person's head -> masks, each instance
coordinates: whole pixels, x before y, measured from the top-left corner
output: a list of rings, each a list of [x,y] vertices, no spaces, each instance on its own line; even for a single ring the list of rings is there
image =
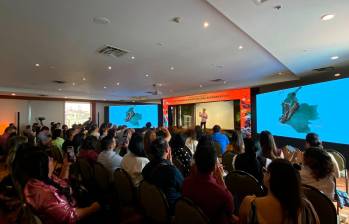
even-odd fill
[[[62,124],[62,127],[63,131],[67,131],[68,130],[68,126],[64,124],[63,126]]]
[[[28,153],[24,156],[26,160],[24,164],[23,163],[25,175],[27,179],[27,180],[32,179],[36,179],[42,181],[46,181],[52,174],[54,170],[53,163],[53,159],[48,156],[45,152],[35,149],[33,149],[33,151]]]
[[[106,136],[108,137],[103,138],[101,142],[101,146],[102,150],[106,151],[107,150],[114,150],[116,146],[116,142],[114,137]]]
[[[136,132],[136,133],[133,134],[130,140],[128,147],[129,151],[131,151],[135,156],[140,157],[145,157],[144,146],[144,142],[142,134]]]
[[[196,127],[195,125],[196,139],[198,140],[204,135],[203,131],[201,127],[202,126],[197,125]]]
[[[162,137],[158,137],[151,143],[148,154],[151,161],[152,160],[159,161],[159,160],[167,158],[168,154],[170,153],[170,149],[167,141]]]
[[[231,142],[233,149],[234,153],[240,154],[245,152],[245,147],[243,139],[241,132],[237,130],[233,130],[232,133]]]
[[[275,143],[273,135],[268,131],[262,131],[260,134],[259,138],[261,147],[262,149],[263,156],[270,159],[273,159],[277,158],[276,152],[277,148]]]
[[[257,155],[255,154],[261,150],[261,147],[259,141],[256,140],[251,138],[245,138],[244,141],[245,149],[245,153],[252,155]]]
[[[283,216],[289,220],[293,223],[297,223],[298,212],[302,205],[302,197],[300,177],[298,172],[289,161],[282,159],[276,159],[272,161],[272,162],[264,173],[264,184],[272,195],[277,198],[281,205],[283,210]]]
[[[117,132],[116,129],[112,128],[108,130],[108,136],[115,137],[116,137]]]
[[[171,139],[170,142],[170,144],[171,148],[176,149],[180,148],[184,148],[185,146],[185,138],[183,134],[179,132],[179,133],[174,134]]]
[[[145,133],[144,138],[144,150],[146,154],[148,154],[149,149],[152,142],[157,138],[156,133],[156,132],[152,130],[149,130]]]
[[[204,107],[203,110],[204,114],[206,111],[206,109]]]
[[[40,131],[42,132],[49,133],[50,129],[46,126],[43,126]]]
[[[27,125],[26,124],[25,129],[31,129],[31,125]]]
[[[9,153],[6,163],[9,168],[12,168],[12,164],[15,158],[17,151],[17,150],[21,145],[26,143],[28,142],[28,138],[24,136],[16,136],[11,138],[10,138],[7,145],[8,145]]]
[[[147,122],[146,124],[146,128],[149,129],[153,126],[152,125],[151,122]]]
[[[61,137],[62,131],[61,129],[54,129],[52,133],[52,139],[54,140],[60,137]]]
[[[75,129],[72,128],[67,130],[67,135],[68,139],[72,141],[74,137],[77,133]]]
[[[216,162],[217,160],[217,152],[216,152],[214,143],[210,137],[208,136],[203,136],[199,141],[194,156],[195,163],[197,168],[200,173],[210,173],[214,171]]]
[[[81,147],[81,150],[97,150],[98,148],[98,143],[99,145],[98,139],[94,136],[87,136],[84,140]]]
[[[316,147],[312,147],[305,150],[303,157],[304,166],[310,167],[312,176],[317,180],[324,178],[331,174],[333,172],[334,168],[331,158],[328,154],[328,153],[321,149]]]
[[[221,131],[221,127],[219,125],[215,125],[213,128],[213,132],[216,133],[220,132]]]
[[[13,134],[11,133],[16,133],[17,130],[15,126],[8,126],[5,130],[4,132],[9,135]]]
[[[306,139],[305,148],[315,147],[322,148],[322,143],[319,138],[319,136],[315,133],[309,133],[306,135]]]

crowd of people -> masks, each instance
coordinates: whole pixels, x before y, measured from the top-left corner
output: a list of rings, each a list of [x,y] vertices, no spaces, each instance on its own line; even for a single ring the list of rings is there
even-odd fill
[[[28,125],[22,133],[18,133],[16,128],[12,123],[0,138],[0,162],[6,171],[0,180],[0,212],[14,215],[14,219],[19,219],[19,207],[24,204],[45,223],[72,223],[81,222],[91,219],[106,208],[105,201],[100,200],[98,192],[88,191],[90,201],[81,203],[76,191],[80,189],[73,174],[72,167],[77,160],[85,159],[90,164],[98,163],[103,165],[112,182],[114,171],[119,168],[125,170],[129,175],[135,188],[144,180],[156,186],[165,194],[171,215],[173,215],[176,202],[181,196],[191,199],[213,223],[301,223],[304,208],[306,204],[301,189],[301,184],[310,185],[318,189],[333,201],[335,193],[335,178],[339,176],[338,164],[334,158],[325,151],[319,138],[315,133],[309,133],[306,137],[303,149],[278,148],[271,133],[267,130],[260,133],[258,138],[244,138],[240,132],[234,129],[232,133],[224,133],[218,125],[213,126],[212,131],[202,130],[200,126],[187,130],[179,128],[152,128],[150,122],[143,129],[135,130],[122,126],[118,127],[105,122],[99,127],[91,122],[81,125],[74,125],[70,128],[58,123],[51,123],[51,127],[37,125]],[[242,203],[238,214],[234,214],[235,207],[234,197],[225,185],[224,176],[235,170],[242,170],[252,175],[265,189],[264,197],[246,196]]]

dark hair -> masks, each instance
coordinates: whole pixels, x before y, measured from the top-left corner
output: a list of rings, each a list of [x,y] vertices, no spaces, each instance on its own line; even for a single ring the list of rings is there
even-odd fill
[[[157,137],[151,144],[149,149],[150,159],[155,160],[161,160],[164,155],[165,151],[169,146],[166,140],[162,137]]]
[[[85,140],[84,139],[81,147],[82,150],[96,150],[98,149],[98,145],[99,143],[97,137],[93,136],[89,135],[91,136],[87,136]]]
[[[75,131],[75,129],[71,128],[67,130],[67,136],[68,138],[73,137],[73,135]]]
[[[108,130],[108,132],[107,136],[114,137],[116,136],[117,131],[113,128],[112,128]]]
[[[107,136],[103,138],[101,142],[101,149],[104,150],[108,150],[109,147],[113,142],[114,137],[108,136]]]
[[[241,153],[245,152],[245,147],[243,139],[241,132],[237,130],[233,130],[232,133],[231,142],[233,149],[234,153]]]
[[[334,168],[334,166],[330,156],[329,157],[328,153],[321,149],[316,147],[313,147],[306,149],[303,156],[304,164],[306,166],[310,168],[311,170],[312,176],[317,180],[321,179],[325,177],[326,177],[333,172]]]
[[[262,150],[263,156],[272,160],[277,158],[277,150],[273,135],[268,131],[262,131],[260,134],[259,139]]]
[[[311,147],[321,147],[322,149],[322,143],[319,138],[319,136],[315,133],[308,133],[306,136],[306,141],[310,146]]]
[[[136,132],[136,133],[133,134],[130,140],[128,148],[132,153],[138,157],[145,157],[144,146],[144,142],[142,134]]]
[[[27,180],[32,179],[36,179],[41,181],[48,185],[50,185],[56,188],[60,194],[62,194],[71,202],[72,198],[70,194],[70,189],[68,188],[64,188],[54,181],[48,177],[49,169],[49,158],[47,154],[46,153],[34,148],[34,149],[25,156],[26,159],[23,165],[24,165],[24,170]]]
[[[256,140],[251,138],[245,138],[244,141],[245,149],[245,153],[252,155],[254,155],[255,156],[257,152],[261,151],[261,147],[259,141]]]
[[[195,163],[197,168],[200,173],[208,173],[213,171],[214,170],[217,158],[217,154],[213,140],[208,136],[203,136],[199,141],[194,157]]]
[[[147,129],[151,128],[152,125],[151,122],[147,122],[146,124],[146,128],[149,128]]]
[[[43,126],[41,129],[41,131],[49,131],[50,130],[47,126]]]
[[[172,149],[184,148],[185,146],[185,139],[184,135],[180,133],[177,133],[173,135],[170,141],[170,145]]]
[[[152,130],[150,130],[146,132],[144,136],[144,150],[147,155],[149,152],[152,141],[154,141],[155,140],[157,136],[156,137],[156,132]]]
[[[276,159],[268,166],[268,170],[270,174],[270,178],[269,182],[270,186],[270,190],[275,197],[279,200],[283,209],[283,217],[291,221],[291,223],[297,223],[299,209],[302,207],[302,196],[300,176],[298,172],[292,165],[290,162],[284,159]]]
[[[197,125],[196,127],[195,125],[196,139],[198,140],[204,135],[203,131],[201,127],[202,126]]]
[[[195,130],[193,129],[188,129],[186,132],[187,137],[189,137],[193,140],[196,140],[197,138],[197,134]]]
[[[220,132],[221,131],[221,127],[218,125],[214,125],[213,130],[214,133]]]
[[[61,136],[62,130],[60,129],[54,129],[52,133],[52,139],[54,140]]]

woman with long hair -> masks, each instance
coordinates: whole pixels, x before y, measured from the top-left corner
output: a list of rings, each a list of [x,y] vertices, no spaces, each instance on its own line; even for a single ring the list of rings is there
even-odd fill
[[[262,224],[266,223],[271,224],[291,224],[302,223],[303,209],[306,204],[302,197],[301,184],[299,174],[289,161],[282,159],[275,159],[264,172],[264,184],[268,190],[268,194],[264,197],[246,196],[241,205],[240,210],[240,223],[258,223]]]
[[[283,150],[278,149],[275,142],[273,135],[268,131],[262,131],[260,134],[259,139],[262,150],[262,156],[268,159],[273,160],[277,158],[282,158],[284,157],[282,151]]]
[[[53,159],[51,158],[45,153],[34,148],[29,152],[22,156],[23,169],[24,175],[24,196],[26,203],[30,205],[36,215],[41,219],[43,223],[52,223],[56,224],[61,223],[75,223],[79,220],[84,218],[99,210],[100,206],[96,201],[89,206],[84,208],[79,208],[75,207],[75,204],[71,194],[71,190],[67,182],[53,175],[54,168],[53,165]],[[69,166],[69,165],[66,159],[63,166]]]

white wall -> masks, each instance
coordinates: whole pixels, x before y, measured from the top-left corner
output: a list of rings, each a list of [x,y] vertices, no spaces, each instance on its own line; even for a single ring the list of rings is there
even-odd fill
[[[195,105],[196,125],[200,125],[201,121],[201,119],[199,116],[199,112],[201,112],[204,107],[208,116],[206,127],[211,129],[216,124],[220,125],[222,129],[234,129],[234,105],[233,101],[226,101],[224,102],[219,102],[203,103],[197,104]]]
[[[65,102],[63,101],[46,101],[32,100],[28,102],[31,110],[31,118],[30,123],[39,122],[37,119],[39,117],[46,117],[45,121],[43,121],[44,125],[49,126],[52,121],[56,122],[60,122],[62,125],[64,122],[64,106]]]

